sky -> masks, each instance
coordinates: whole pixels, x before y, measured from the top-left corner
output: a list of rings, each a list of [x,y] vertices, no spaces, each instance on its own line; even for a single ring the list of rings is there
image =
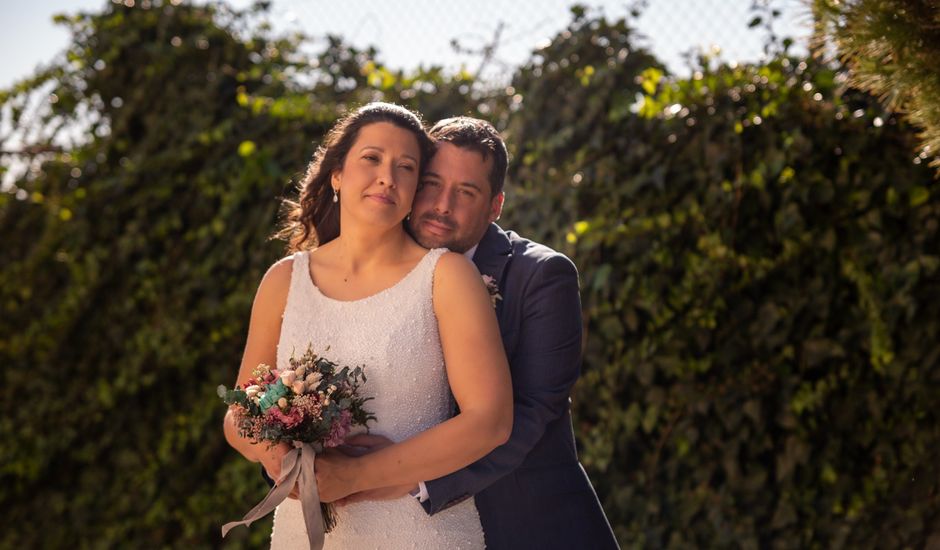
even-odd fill
[[[376,45],[382,61],[395,68],[409,68],[436,63],[455,70],[463,66],[473,69],[480,64],[480,55],[456,53],[449,43],[456,38],[463,48],[477,50],[493,41],[499,30],[499,46],[485,74],[511,74],[512,67],[528,60],[531,51],[563,29],[571,19],[568,7],[574,0],[483,0],[447,2],[436,0],[351,0],[326,2],[322,0],[272,0],[271,21],[275,29],[285,31],[302,30],[313,37],[336,33],[356,46]],[[714,44],[720,46],[722,59],[751,62],[761,56],[765,33],[748,28],[753,0],[646,0],[646,6],[636,24],[645,44],[676,73],[689,72],[681,53],[696,49],[711,49]],[[0,14],[5,30],[0,36],[0,89],[32,73],[39,64],[48,63],[66,48],[70,36],[65,28],[52,23],[53,14],[103,10],[110,0],[0,0]],[[808,34],[808,10],[802,0],[773,0],[784,14],[776,26],[778,33],[801,38]],[[580,3],[602,11],[609,17],[625,16],[628,1],[584,0]],[[234,7],[247,7],[252,0],[227,0]]]

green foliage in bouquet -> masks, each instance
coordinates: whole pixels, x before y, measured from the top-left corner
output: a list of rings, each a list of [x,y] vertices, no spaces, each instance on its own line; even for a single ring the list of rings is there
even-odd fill
[[[247,394],[244,390],[236,388],[229,390],[223,384],[217,387],[217,393],[224,403],[231,405],[238,405],[249,411],[250,414],[257,415],[261,413],[261,407],[248,398]]]

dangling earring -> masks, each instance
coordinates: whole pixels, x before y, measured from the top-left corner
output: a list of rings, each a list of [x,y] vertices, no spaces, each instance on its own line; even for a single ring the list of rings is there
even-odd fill
[[[333,189],[334,193],[332,201],[333,203],[337,203],[339,199],[339,192],[336,188]]]

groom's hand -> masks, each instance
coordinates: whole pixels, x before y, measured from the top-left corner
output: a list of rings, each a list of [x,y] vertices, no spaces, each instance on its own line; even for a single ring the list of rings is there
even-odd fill
[[[366,501],[396,500],[407,495],[415,494],[418,489],[418,484],[385,487],[354,493],[335,502],[335,504],[342,506],[349,504]]]
[[[332,503],[351,494],[357,490],[356,483],[358,477],[358,459],[333,449],[328,449],[315,456],[315,473],[320,502]]]
[[[417,484],[385,487],[354,493],[335,502],[338,506],[365,501],[394,500],[417,491]],[[391,440],[383,436],[371,434],[360,434],[348,438],[343,446],[339,447],[341,451],[349,456],[361,456],[378,450],[393,444]]]

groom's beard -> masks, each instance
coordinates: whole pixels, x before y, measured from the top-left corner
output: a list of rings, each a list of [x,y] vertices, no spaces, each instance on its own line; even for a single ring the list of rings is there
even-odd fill
[[[458,253],[464,253],[477,243],[470,237],[465,237],[461,238],[459,234],[459,228],[454,220],[450,217],[432,212],[427,212],[418,219],[411,218],[412,232],[419,244],[427,248],[438,248],[443,247]],[[427,233],[422,226],[425,221],[432,221],[444,227],[450,232],[448,235],[440,236],[432,235]]]
[[[438,215],[432,212],[428,212],[421,217],[420,221],[433,221],[439,223],[437,224],[443,225],[452,231],[456,228],[456,224],[450,217],[442,215]]]

